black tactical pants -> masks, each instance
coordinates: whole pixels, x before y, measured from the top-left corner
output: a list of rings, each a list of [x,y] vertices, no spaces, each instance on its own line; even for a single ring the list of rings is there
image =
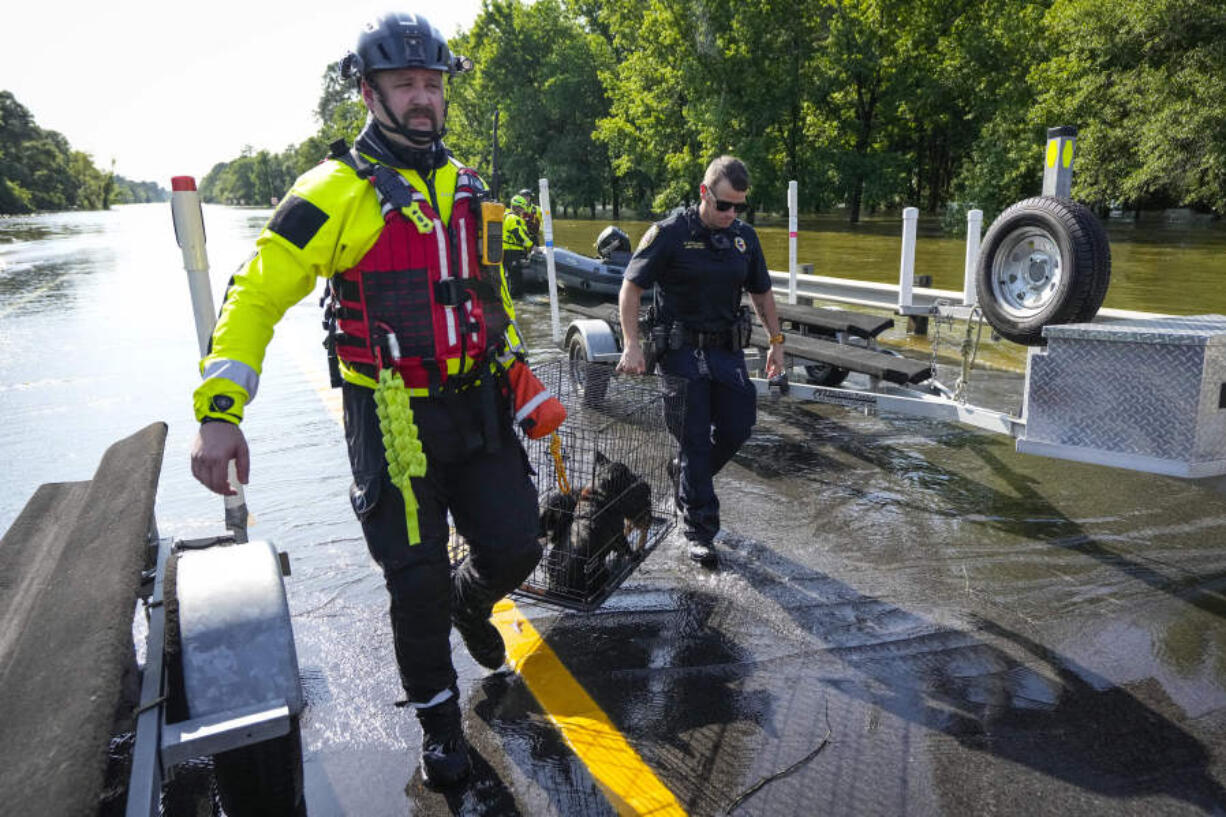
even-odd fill
[[[390,480],[372,391],[346,382],[343,387],[345,428],[354,480],[350,496],[371,554],[382,569],[390,596],[390,614],[396,655],[404,689],[411,702],[425,702],[456,681],[449,644],[452,604],[487,613],[495,602],[523,582],[542,555],[537,533],[537,491],[531,480],[526,456],[500,401],[496,426],[498,438],[488,446],[481,434],[476,402],[466,391],[449,404],[440,399],[413,399],[413,412],[427,457],[427,475],[412,480],[422,542],[409,546],[403,496]],[[447,545],[449,537],[448,510],[471,552],[454,578],[450,575]]]
[[[685,536],[688,541],[710,543],[720,529],[719,502],[714,490],[713,479],[749,437],[756,420],[756,388],[749,379],[743,352],[717,348],[699,350],[687,345],[666,353],[659,363],[662,372],[686,379],[685,410],[679,425],[673,422],[675,412],[669,411],[670,431],[680,444],[680,494]]]
[[[503,266],[507,282],[508,290],[512,298],[518,299],[523,296],[526,286],[524,278],[525,273],[524,268],[528,263],[526,250],[503,248]]]

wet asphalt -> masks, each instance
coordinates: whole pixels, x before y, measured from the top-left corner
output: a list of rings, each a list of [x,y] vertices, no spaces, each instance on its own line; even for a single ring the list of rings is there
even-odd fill
[[[521,611],[687,813],[751,815],[1226,814],[1226,494],[1220,481],[1189,481],[1016,454],[1011,440],[947,423],[867,414],[844,408],[763,397],[754,436],[717,480],[723,523],[717,572],[690,563],[679,534],[673,533],[599,610],[580,615],[521,600]],[[402,708],[381,576],[368,555],[348,502],[349,464],[324,374],[317,305],[309,299],[287,313],[270,348],[261,390],[244,423],[254,457],[248,494],[253,537],[272,539],[293,561],[287,586],[308,706],[301,721],[309,815],[607,815],[617,810],[517,674],[485,672],[452,640],[475,771],[470,784],[448,793],[428,790],[413,766],[419,728]],[[161,533],[186,538],[218,532],[221,503],[193,482],[187,469],[194,348],[176,248],[136,240],[169,224],[161,209],[125,227],[130,242],[103,241],[108,225],[71,221],[35,260],[20,260],[47,294],[6,316],[3,404],[8,416],[5,515],[11,518],[38,482],[87,478],[106,444],[160,418],[171,424],[157,510]],[[267,214],[234,213],[232,226],[210,211],[216,287],[224,286],[228,229],[236,260]],[[1021,375],[980,371],[973,382],[972,401],[1010,411],[1020,406]],[[547,303],[538,292],[521,304],[521,321],[541,359],[551,356]],[[112,316],[135,307],[138,318],[116,327]]]
[[[711,572],[689,561],[679,534],[672,534],[601,609],[573,614],[521,599],[520,606],[564,664],[689,814],[1189,814],[1226,812],[1226,595],[1226,496],[1214,485],[1015,454],[1008,439],[946,423],[882,416],[785,399],[762,398],[755,435],[716,482],[723,508],[719,569]],[[290,589],[310,705],[303,723],[310,814],[611,814],[615,808],[517,676],[482,671],[453,637],[475,767],[472,783],[456,792],[430,792],[410,766],[417,727],[390,703],[398,696],[380,584],[347,520],[339,518],[329,561],[310,554]],[[1004,410],[1020,403],[1021,375],[986,371],[973,380],[972,400]],[[537,294],[519,310],[536,350],[549,349],[548,306]],[[338,472],[329,506],[342,505],[345,480]]]

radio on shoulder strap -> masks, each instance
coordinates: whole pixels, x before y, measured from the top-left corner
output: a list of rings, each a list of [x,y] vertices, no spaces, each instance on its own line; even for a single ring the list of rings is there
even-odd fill
[[[503,220],[505,213],[505,205],[495,201],[481,201],[481,254],[483,262],[488,265],[494,265],[501,264],[503,259],[502,247]]]

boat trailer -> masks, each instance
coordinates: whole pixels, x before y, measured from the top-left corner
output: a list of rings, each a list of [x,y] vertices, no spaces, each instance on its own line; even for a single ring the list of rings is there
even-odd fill
[[[164,783],[173,777],[176,765],[211,755],[223,805],[229,815],[299,814],[303,801],[298,716],[304,704],[282,575],[289,562],[267,542],[237,543],[231,533],[186,542],[159,535],[153,511],[167,432],[165,423],[155,423],[110,446],[91,480],[41,485],[0,542],[0,619],[0,666],[4,667],[0,715],[8,736],[0,769],[0,796],[13,814],[93,814],[105,803],[110,814],[120,805],[128,817],[159,815]],[[140,650],[133,629],[146,631]],[[130,748],[130,773],[121,771]]]
[[[931,364],[907,358],[876,343],[880,333],[893,326],[893,319],[844,310],[777,304],[793,372],[803,373],[803,381],[751,377],[760,394],[830,403],[886,413],[956,422],[1012,437],[1019,452],[1186,478],[1226,475],[1226,316],[1210,315],[1048,325],[1041,330],[1047,345],[1029,348],[1020,416],[972,404],[965,398],[964,381],[951,388],[937,380]],[[569,324],[561,344],[570,360],[616,365],[622,350],[622,335],[615,310],[571,306],[585,316]],[[869,380],[866,390],[840,386],[849,372],[863,373]],[[755,326],[750,346],[767,349],[767,334]],[[970,364],[964,344],[961,382],[969,375]]]

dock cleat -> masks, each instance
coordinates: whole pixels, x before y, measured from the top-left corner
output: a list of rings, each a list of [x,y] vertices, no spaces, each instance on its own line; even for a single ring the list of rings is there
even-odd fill
[[[463,734],[458,695],[452,689],[452,695],[442,702],[426,708],[416,708],[416,714],[422,729],[421,770],[424,781],[432,787],[446,787],[454,785],[466,778],[471,772],[471,763],[468,753],[468,744]]]

